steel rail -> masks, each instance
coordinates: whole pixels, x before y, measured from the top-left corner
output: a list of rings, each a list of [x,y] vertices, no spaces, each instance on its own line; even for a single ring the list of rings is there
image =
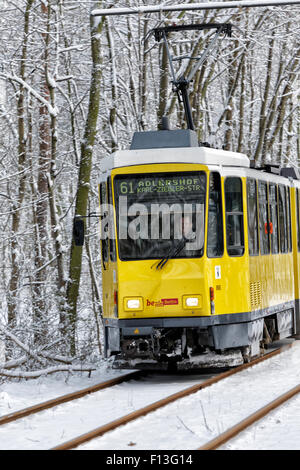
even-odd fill
[[[277,355],[291,348],[294,343],[290,344],[269,353],[248,363],[242,365],[219,374],[218,375],[203,382],[190,387],[167,397],[124,416],[84,434],[52,448],[51,450],[68,450],[73,449],[84,443],[101,436],[108,432],[137,419],[143,416],[175,401],[181,398],[185,397],[216,383],[224,379],[264,361]]]
[[[118,8],[96,9],[92,10],[91,15],[94,16],[101,16],[122,15],[164,12],[179,11],[201,10],[216,9],[223,9],[257,7],[263,7],[274,6],[274,7],[298,5],[300,4],[299,0],[280,1],[268,0],[256,1],[243,0],[239,1],[215,2],[209,2],[189,4],[179,4],[155,6],[144,6],[128,8]]]
[[[252,425],[257,421],[263,418],[269,413],[280,406],[284,403],[292,398],[297,394],[300,393],[300,384],[295,387],[277,398],[249,416],[224,432],[196,450],[214,450],[218,448],[242,432],[247,428]]]
[[[76,399],[81,398],[89,394],[94,393],[103,389],[108,388],[113,386],[130,380],[134,378],[138,378],[143,372],[141,371],[135,371],[106,381],[87,388],[64,395],[26,408],[0,417],[0,426],[8,423],[14,421],[59,405]]]

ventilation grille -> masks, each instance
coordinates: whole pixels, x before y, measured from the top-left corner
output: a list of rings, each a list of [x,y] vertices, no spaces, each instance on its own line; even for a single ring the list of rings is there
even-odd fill
[[[261,306],[262,295],[261,292],[261,284],[259,280],[258,282],[256,282],[250,283],[250,293],[251,307],[252,309],[256,309]]]

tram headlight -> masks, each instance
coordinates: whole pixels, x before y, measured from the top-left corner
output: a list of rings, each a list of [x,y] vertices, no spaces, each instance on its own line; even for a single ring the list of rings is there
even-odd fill
[[[190,297],[186,298],[186,305],[189,307],[197,307],[199,303],[199,299],[196,297]]]
[[[142,310],[143,308],[143,303],[142,298],[124,298],[124,306],[125,310],[129,311],[136,310]]]
[[[127,307],[130,309],[138,309],[140,306],[140,300],[138,299],[129,299],[131,300],[127,300]]]
[[[183,304],[184,308],[191,309],[201,309],[202,307],[202,296],[200,295],[186,295],[184,296],[183,297]]]

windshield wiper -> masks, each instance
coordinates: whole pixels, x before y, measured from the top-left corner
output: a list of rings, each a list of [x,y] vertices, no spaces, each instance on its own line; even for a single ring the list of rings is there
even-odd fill
[[[172,258],[179,254],[185,246],[186,244],[189,240],[188,238],[183,237],[175,246],[170,249],[167,255],[160,260],[156,266],[156,267],[157,270],[161,270],[163,268],[170,258]]]

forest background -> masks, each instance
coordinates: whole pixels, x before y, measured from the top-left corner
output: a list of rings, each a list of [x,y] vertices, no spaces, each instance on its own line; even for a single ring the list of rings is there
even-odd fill
[[[0,374],[4,376],[30,377],[57,370],[82,368],[87,363],[95,363],[102,357],[103,347],[101,312],[101,257],[99,239],[99,219],[95,217],[86,218],[86,234],[84,247],[75,247],[72,238],[74,216],[98,212],[98,187],[101,158],[115,150],[128,148],[134,131],[157,129],[164,115],[169,116],[172,128],[186,128],[183,109],[172,91],[170,72],[165,48],[154,40],[151,30],[163,24],[204,23],[232,23],[233,36],[220,39],[198,71],[190,87],[193,117],[199,140],[215,147],[245,153],[259,165],[270,162],[285,166],[298,166],[300,158],[300,42],[300,19],[299,6],[244,8],[134,15],[119,17],[93,17],[90,12],[96,8],[125,7],[148,5],[147,1],[129,0],[106,1],[64,0],[0,0],[0,247],[1,252],[0,279]],[[212,30],[172,36],[171,49],[173,56],[200,57],[212,38]],[[188,74],[195,61],[187,58],[177,61],[180,72]],[[178,4],[197,3],[192,1],[176,0]],[[160,1],[152,0],[150,5],[159,5]]]

